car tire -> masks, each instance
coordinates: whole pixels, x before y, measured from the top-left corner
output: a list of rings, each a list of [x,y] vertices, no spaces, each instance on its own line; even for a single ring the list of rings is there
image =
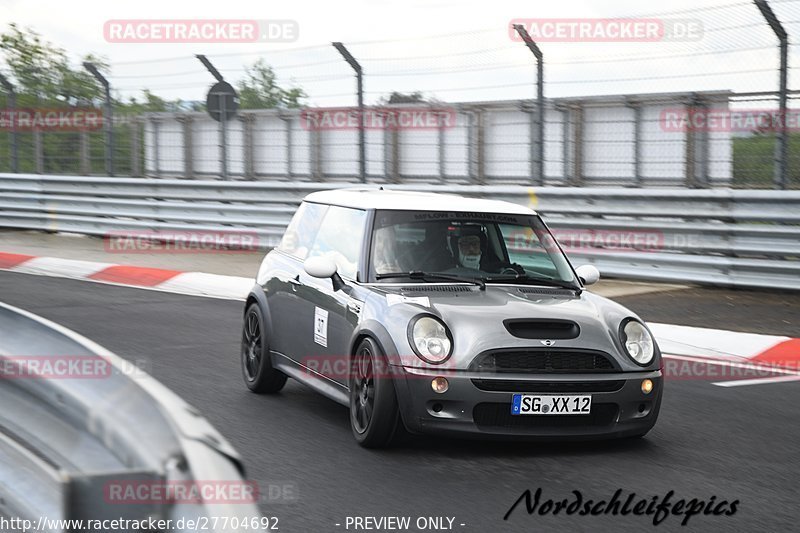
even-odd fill
[[[402,421],[400,417],[393,379],[390,375],[388,363],[381,349],[373,339],[367,337],[358,346],[351,360],[350,387],[350,423],[355,440],[364,448],[382,448],[390,446],[394,441]]]
[[[263,313],[257,303],[253,303],[247,308],[244,317],[241,346],[241,362],[243,378],[250,391],[261,394],[266,393],[277,393],[283,388],[287,380],[287,376],[272,366],[267,341],[265,333]]]

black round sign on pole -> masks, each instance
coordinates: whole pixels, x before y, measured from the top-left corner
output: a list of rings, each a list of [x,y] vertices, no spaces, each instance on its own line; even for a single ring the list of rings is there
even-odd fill
[[[206,103],[209,115],[216,121],[228,121],[235,117],[237,113],[239,102],[238,95],[233,87],[228,83],[224,81],[220,81],[213,85],[208,92]]]

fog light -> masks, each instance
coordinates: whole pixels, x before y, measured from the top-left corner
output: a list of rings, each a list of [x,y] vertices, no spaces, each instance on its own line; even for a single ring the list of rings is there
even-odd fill
[[[433,379],[431,385],[434,392],[441,394],[446,392],[449,388],[449,384],[446,378],[442,377],[438,377]]]
[[[653,383],[650,379],[647,379],[643,380],[641,385],[641,389],[644,394],[648,394],[652,391],[654,386]]]

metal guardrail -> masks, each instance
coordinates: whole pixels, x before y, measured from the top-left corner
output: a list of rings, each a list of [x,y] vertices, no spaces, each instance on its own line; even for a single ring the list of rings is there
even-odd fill
[[[135,501],[115,502],[110,483],[122,487],[163,487],[211,482],[244,485],[241,461],[235,450],[196,410],[143,371],[101,347],[67,329],[25,311],[0,303],[0,362],[4,370],[0,384],[0,512],[0,517],[31,521],[37,531],[56,533],[82,529],[56,521],[85,520],[173,520],[169,531],[193,530],[178,523],[212,517],[228,517],[227,522],[208,520],[209,531],[233,531],[261,516],[254,502],[162,500],[153,491]],[[43,369],[90,364],[89,371],[78,378],[76,373],[57,376]],[[34,373],[8,370],[23,367]]]
[[[738,190],[721,189],[707,190],[617,188],[580,188],[501,186],[397,184],[389,187],[398,190],[418,190],[506,200],[535,208],[560,237],[566,235],[579,245],[566,247],[573,262],[595,264],[605,274],[612,277],[750,287],[800,288],[800,191]],[[312,191],[358,185],[354,183],[238,182],[0,174],[0,227],[77,233],[102,236],[114,231],[257,231],[263,248],[276,244],[301,198]],[[607,235],[645,234],[650,244],[623,247],[611,245]]]

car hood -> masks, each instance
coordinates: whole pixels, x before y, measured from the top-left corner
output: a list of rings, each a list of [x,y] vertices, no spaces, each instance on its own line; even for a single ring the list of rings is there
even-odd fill
[[[575,348],[601,350],[613,356],[624,370],[643,370],[622,354],[618,333],[621,321],[628,317],[638,317],[622,306],[585,290],[579,295],[570,290],[489,284],[484,291],[464,286],[442,286],[427,288],[419,285],[413,289],[399,287],[383,290],[388,306],[387,313],[396,319],[391,321],[396,324],[407,324],[415,315],[427,313],[439,317],[449,328],[453,337],[454,349],[451,363],[453,368],[467,368],[476,355],[488,350],[519,347],[542,348],[549,345],[555,348]],[[512,334],[503,322],[516,319],[549,320],[564,320],[574,322],[581,330],[574,339],[521,338]],[[398,331],[396,336],[407,333]],[[398,321],[398,315],[406,315]],[[551,341],[548,345],[541,341]]]

